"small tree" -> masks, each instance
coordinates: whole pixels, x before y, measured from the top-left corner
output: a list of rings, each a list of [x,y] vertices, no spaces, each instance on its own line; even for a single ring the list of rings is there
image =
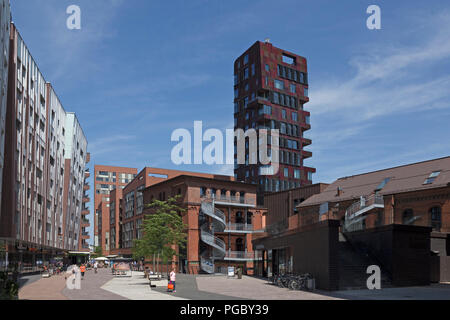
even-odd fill
[[[185,247],[187,236],[185,231],[187,227],[183,222],[181,215],[186,210],[177,204],[179,196],[170,198],[166,201],[155,200],[145,206],[152,209],[152,213],[145,216],[142,226],[142,238],[134,241],[133,251],[133,255],[135,259],[152,256],[154,264],[156,255],[158,264],[160,259],[165,264],[178,254],[174,247],[183,248]]]
[[[94,252],[91,256],[94,258],[98,258],[103,256],[103,251],[101,246],[97,246],[97,248],[96,246]]]

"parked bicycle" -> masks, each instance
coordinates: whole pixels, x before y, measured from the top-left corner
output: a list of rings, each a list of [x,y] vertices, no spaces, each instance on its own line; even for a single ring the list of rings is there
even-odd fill
[[[271,278],[271,282],[279,287],[283,288],[287,288],[291,290],[308,290],[308,280],[309,280],[313,279],[312,275],[308,273],[307,274],[299,275],[287,274],[279,275],[275,275]]]

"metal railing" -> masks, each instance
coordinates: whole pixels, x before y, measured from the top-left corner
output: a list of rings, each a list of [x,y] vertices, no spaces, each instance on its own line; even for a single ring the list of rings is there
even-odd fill
[[[220,239],[216,237],[207,229],[207,225],[203,225],[201,228],[201,237],[202,241],[219,250],[224,255],[226,252],[226,247],[225,242]]]
[[[234,223],[228,223],[225,228],[226,230],[233,231],[250,231],[248,232],[254,231],[254,228],[252,224]]]
[[[232,204],[256,205],[256,200],[254,199],[250,199],[246,197],[229,195],[230,196],[224,195],[219,195],[219,196],[212,194],[214,195],[207,195],[201,196],[202,200],[214,200],[218,202],[224,202]]]
[[[225,259],[234,260],[232,259],[241,260],[256,260],[257,258],[255,252],[236,251],[227,251],[226,256],[225,254]]]
[[[357,213],[362,210],[373,205],[383,205],[384,207],[384,200],[383,196],[375,194],[367,197],[361,197],[359,201],[353,204],[347,209],[346,213],[346,217],[350,218]]]

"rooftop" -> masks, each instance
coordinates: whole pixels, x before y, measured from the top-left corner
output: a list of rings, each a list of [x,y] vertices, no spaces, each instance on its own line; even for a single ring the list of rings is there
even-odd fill
[[[335,202],[356,199],[362,196],[367,196],[377,192],[381,195],[385,195],[444,187],[450,185],[450,157],[436,159],[410,164],[353,176],[341,178],[334,182],[323,192],[313,196],[302,203],[299,207],[305,207],[322,204],[328,202]]]

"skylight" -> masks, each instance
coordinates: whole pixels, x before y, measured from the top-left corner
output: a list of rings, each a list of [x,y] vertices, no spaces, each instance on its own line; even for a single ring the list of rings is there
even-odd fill
[[[375,190],[376,191],[381,191],[391,179],[392,178],[387,178],[383,180],[378,186]]]
[[[429,177],[425,180],[424,185],[432,184],[440,174],[442,172],[440,171],[435,171],[431,173]]]

